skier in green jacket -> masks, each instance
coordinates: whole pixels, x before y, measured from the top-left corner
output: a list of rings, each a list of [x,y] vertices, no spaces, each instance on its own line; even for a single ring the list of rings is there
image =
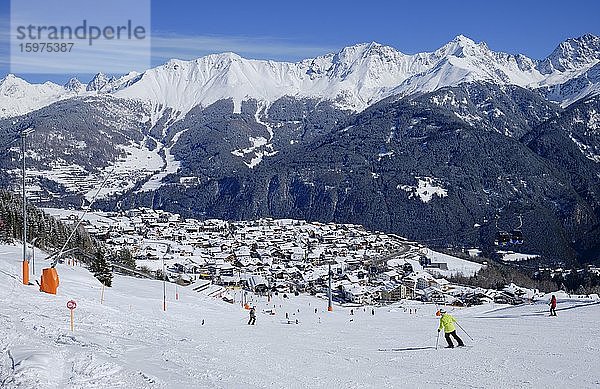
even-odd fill
[[[451,339],[453,336],[457,342],[459,347],[463,347],[464,344],[461,338],[457,335],[455,325],[456,319],[445,311],[444,309],[440,309],[437,313],[438,316],[440,316],[440,324],[438,328],[438,334],[444,328],[445,337],[448,344],[447,348],[454,348],[454,345]]]

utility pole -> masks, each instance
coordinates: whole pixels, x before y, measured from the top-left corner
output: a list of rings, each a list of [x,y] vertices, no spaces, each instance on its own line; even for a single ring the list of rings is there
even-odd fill
[[[328,268],[328,311],[332,311],[333,310],[332,305],[332,278],[331,263],[329,263]]]
[[[163,311],[166,311],[166,273],[165,269],[164,254],[162,258],[163,276]]]
[[[31,242],[32,250],[32,271],[35,276],[35,243],[38,238],[39,237],[34,237]]]
[[[26,202],[26,137],[35,130],[29,128],[21,131],[22,160],[22,201],[23,223],[23,257],[22,268],[23,272],[22,276],[24,285],[29,285],[29,263],[27,257],[27,225]]]

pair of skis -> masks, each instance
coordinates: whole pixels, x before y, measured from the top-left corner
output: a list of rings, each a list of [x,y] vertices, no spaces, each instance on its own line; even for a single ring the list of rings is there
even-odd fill
[[[439,343],[439,336],[440,332],[437,333],[435,348],[432,346],[416,347],[396,348],[378,349],[378,351],[382,352],[386,352],[393,351],[391,352],[410,351],[415,351],[432,349],[437,351]],[[473,342],[474,340],[464,329],[457,321],[456,323],[459,327]],[[464,345],[462,346],[458,346],[455,348],[471,348],[474,346],[468,346]],[[450,346],[445,348],[451,348]]]
[[[379,348],[378,351],[381,352],[397,352],[412,351],[431,350],[435,350],[437,349],[433,346],[425,346],[421,347],[416,347],[394,348]],[[473,346],[472,346],[464,345],[466,346],[454,347],[455,348],[473,348]]]
[[[464,333],[473,341],[475,340],[464,330],[464,329],[458,322],[455,322]],[[435,348],[437,351],[438,347],[439,341],[439,336],[440,332],[438,331],[436,339],[436,344]]]

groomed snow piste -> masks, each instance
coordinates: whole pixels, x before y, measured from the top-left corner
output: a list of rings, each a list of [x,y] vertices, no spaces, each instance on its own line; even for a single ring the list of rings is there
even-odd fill
[[[179,300],[175,300],[175,286],[167,283],[167,312],[162,311],[162,282],[115,276],[112,287],[105,290],[104,303],[100,303],[101,285],[85,268],[59,265],[60,287],[57,295],[41,294],[36,286],[23,286],[20,281],[20,247],[0,245],[0,388],[256,388],[264,387],[283,388],[325,387],[330,388],[469,387],[591,388],[600,386],[600,372],[597,365],[600,352],[600,306],[595,299],[566,299],[559,296],[558,317],[548,317],[545,301],[523,306],[486,305],[462,309],[448,308],[474,340],[458,330],[468,347],[461,349],[435,349],[438,322],[434,314],[436,306],[411,302],[376,308],[354,308],[354,315],[350,315],[350,308],[335,306],[333,312],[326,312],[326,301],[310,296],[275,296],[269,304],[266,298],[253,297],[258,312],[256,326],[247,326],[248,312],[238,304],[231,304],[204,296],[186,288],[178,288]],[[70,298],[76,300],[75,331],[69,331],[69,312],[65,305]],[[47,265],[39,251],[36,255],[36,275]],[[263,312],[273,309],[275,316]]]

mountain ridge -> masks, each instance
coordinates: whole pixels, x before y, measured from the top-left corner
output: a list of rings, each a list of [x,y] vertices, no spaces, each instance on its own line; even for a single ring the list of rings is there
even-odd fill
[[[18,116],[60,100],[77,96],[110,94],[116,97],[136,99],[148,102],[158,110],[168,107],[178,112],[180,119],[196,105],[207,106],[221,99],[233,98],[238,113],[242,101],[252,98],[272,102],[284,96],[330,100],[342,108],[360,112],[368,106],[389,96],[433,91],[446,86],[455,86],[463,82],[482,81],[516,85],[532,89],[541,88],[547,90],[581,76],[600,61],[600,38],[591,34],[565,40],[544,60],[535,60],[521,54],[510,54],[491,50],[484,41],[478,43],[463,35],[459,35],[435,51],[406,54],[392,47],[375,42],[361,43],[346,47],[337,52],[293,62],[247,59],[230,52],[209,55],[188,61],[175,59],[141,73],[134,72],[118,77],[98,73],[84,88],[78,87],[79,80],[73,79],[64,87],[53,83],[31,84],[11,74],[0,81],[0,116],[5,117]],[[554,101],[571,103],[600,89],[599,83],[594,81],[575,90],[571,87],[567,94],[545,93]]]

